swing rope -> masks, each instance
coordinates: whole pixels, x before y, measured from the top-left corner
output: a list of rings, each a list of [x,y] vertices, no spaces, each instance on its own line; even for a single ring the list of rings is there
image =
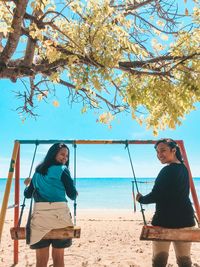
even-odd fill
[[[199,227],[200,229],[200,222],[197,217],[195,213],[195,210],[194,212],[194,217],[196,221],[198,229]]]
[[[132,171],[134,181],[132,181],[132,189],[134,200],[134,210],[136,210],[135,198],[134,187],[134,182],[135,184],[137,193],[139,193],[139,190],[137,180],[136,178],[134,169],[131,156],[129,148],[128,140],[127,142],[126,140],[125,149],[127,149],[129,158]],[[140,202],[140,206],[143,219],[144,225],[147,225],[145,216],[144,211],[144,209],[141,203]]]
[[[31,176],[32,170],[35,159],[36,154],[38,145],[39,145],[38,141],[36,141],[35,146],[35,148],[32,160],[30,169],[29,174],[29,179]],[[17,226],[18,229],[20,227],[23,214],[23,210],[24,212],[26,198],[24,196],[23,203],[21,206],[21,210],[19,220]]]
[[[74,185],[76,189],[76,150],[77,146],[75,142],[75,140],[73,144],[74,150]],[[77,204],[76,198],[75,197],[74,204],[74,224],[76,227],[76,218]]]

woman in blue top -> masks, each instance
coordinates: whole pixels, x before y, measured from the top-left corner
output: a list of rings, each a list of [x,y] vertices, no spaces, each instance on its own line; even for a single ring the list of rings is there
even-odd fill
[[[36,267],[46,267],[49,259],[49,246],[52,245],[52,249],[53,267],[64,267],[64,248],[71,246],[72,242],[71,239],[61,240],[50,239],[48,240],[43,240],[42,237],[52,229],[61,228],[68,226],[72,226],[71,215],[67,203],[66,195],[72,200],[76,200],[77,192],[73,184],[73,181],[68,170],[69,162],[69,149],[64,143],[56,143],[51,146],[47,153],[47,154],[42,163],[38,165],[32,179],[28,178],[25,180],[25,184],[29,185],[25,190],[23,195],[27,198],[31,198],[33,196],[35,201],[33,214],[31,220],[31,237],[30,248],[36,249]]]
[[[179,146],[173,139],[160,139],[155,146],[158,158],[162,164],[168,164],[163,168],[162,168],[156,179],[153,189],[149,194],[143,196],[139,193],[136,198],[139,202],[143,204],[156,203],[156,210],[152,220],[152,225],[170,228],[179,228],[192,227],[195,225],[193,208],[189,198],[189,176],[188,171],[183,161]],[[165,267],[167,264],[170,242],[153,241],[153,260],[152,267]],[[177,263],[179,267],[190,267],[192,266],[190,254],[191,244],[190,242],[173,242],[176,255]]]

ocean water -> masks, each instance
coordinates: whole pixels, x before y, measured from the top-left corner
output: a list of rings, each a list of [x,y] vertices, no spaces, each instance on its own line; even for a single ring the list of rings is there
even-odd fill
[[[77,209],[133,209],[132,184],[132,178],[78,178],[76,182],[77,188],[79,194],[77,200]],[[144,195],[150,192],[153,186],[155,178],[137,178],[137,184],[140,192]],[[7,179],[1,178],[0,181],[0,206],[2,203]],[[194,182],[197,194],[200,202],[200,178],[194,178]],[[23,192],[25,187],[24,183],[24,179],[20,179],[20,202],[22,205],[23,199]],[[9,206],[14,205],[14,179],[13,182],[9,198]],[[154,209],[154,205],[144,205],[145,210]],[[73,205],[73,202],[69,200],[69,205],[71,209]],[[27,200],[26,208],[30,207],[29,206],[29,200]],[[137,209],[139,212],[140,208],[137,203]],[[135,192],[136,195],[136,189],[134,184]]]

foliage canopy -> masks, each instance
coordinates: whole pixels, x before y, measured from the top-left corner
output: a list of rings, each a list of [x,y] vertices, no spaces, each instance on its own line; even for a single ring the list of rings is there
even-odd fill
[[[70,102],[81,102],[83,106],[81,112],[85,112],[89,109],[99,109],[99,123],[110,123],[115,117],[117,113],[129,111],[134,119],[141,124],[145,123],[148,128],[152,128],[155,134],[159,130],[168,127],[174,129],[177,124],[181,124],[184,115],[195,109],[195,103],[200,101],[200,86],[198,77],[200,70],[199,58],[200,52],[199,42],[200,38],[200,12],[198,0],[193,0],[193,12],[187,9],[187,0],[180,1],[168,0],[87,0],[61,0],[57,3],[52,0],[19,0],[1,0],[0,5],[0,78],[6,78],[14,82],[20,79],[24,85],[21,91],[17,92],[17,96],[22,99],[23,103],[18,109],[19,112],[36,116],[35,107],[38,101],[46,101],[51,93],[55,93],[57,84],[67,87],[67,96]],[[183,8],[179,15],[178,1]],[[55,106],[59,105],[59,101],[53,101]],[[20,54],[18,50],[23,50]]]

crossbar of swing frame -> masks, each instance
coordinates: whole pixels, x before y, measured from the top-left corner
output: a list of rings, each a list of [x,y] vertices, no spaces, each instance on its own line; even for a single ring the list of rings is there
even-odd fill
[[[17,140],[14,142],[18,142],[21,144],[53,144],[57,142],[69,144],[107,144],[124,144],[124,145],[128,143],[129,144],[155,144],[156,142],[156,140],[64,140],[66,139],[60,140],[53,140],[49,139],[51,140]],[[177,140],[177,142],[181,141],[182,140]]]
[[[58,142],[60,142],[73,145],[76,144],[125,144],[123,145],[132,144],[154,144],[158,141],[156,140],[39,140],[35,139],[37,140],[15,140],[15,145],[19,143],[19,149],[21,144],[37,144],[35,145],[44,144],[52,144]],[[179,145],[184,155],[183,154],[185,162],[185,163],[189,171],[190,181],[190,185],[192,196],[193,198],[196,211],[198,220],[200,221],[200,208],[196,192],[194,185],[190,168],[185,149],[184,144],[182,140],[175,140]],[[19,163],[17,164],[14,163],[16,176],[15,174],[15,187],[18,187],[18,191],[17,193],[15,188],[15,201],[18,202],[14,204],[16,205],[14,212],[14,227],[16,227],[19,218],[19,184],[20,168]],[[18,264],[18,240],[14,240],[14,264]],[[18,161],[19,162],[20,160],[20,148],[17,155]],[[10,177],[11,181],[12,179],[12,174]],[[15,146],[14,147],[13,151],[14,149],[15,151]]]

